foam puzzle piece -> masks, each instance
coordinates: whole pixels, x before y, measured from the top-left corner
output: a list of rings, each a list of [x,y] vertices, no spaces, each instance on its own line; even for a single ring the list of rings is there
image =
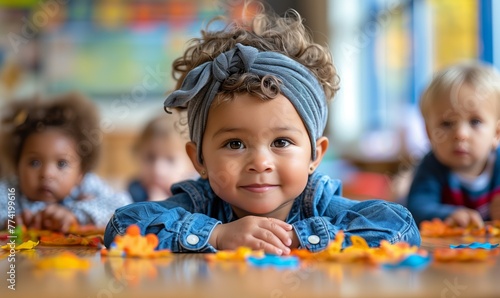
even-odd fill
[[[261,250],[252,250],[251,248],[242,246],[234,250],[222,250],[218,251],[214,254],[207,254],[205,258],[209,261],[245,261],[248,257],[252,256],[257,257],[263,257],[265,253]]]
[[[438,237],[442,238],[444,237],[467,236],[489,236],[496,237],[500,236],[500,220],[496,220],[489,222],[485,222],[484,227],[480,228],[472,225],[467,227],[460,227],[455,225],[451,225],[438,218],[433,218],[435,219],[422,221],[419,228],[422,236],[431,237]]]
[[[153,234],[148,234],[142,237],[140,229],[137,225],[131,225],[126,230],[125,236],[117,235],[114,240],[109,249],[104,248],[100,251],[102,256],[117,257],[144,257],[148,258],[153,257],[163,257],[170,256],[171,252],[168,250],[156,250],[159,242],[157,235]]]
[[[462,248],[458,248],[454,249],[450,248],[437,248],[434,252],[434,260],[437,262],[464,262],[485,261],[496,254],[491,250],[482,249]]]
[[[298,257],[294,256],[285,256],[269,255],[267,254],[262,257],[257,257],[251,256],[247,258],[247,262],[251,265],[258,267],[271,267],[281,269],[291,269],[296,268],[300,265],[300,261]]]
[[[5,250],[9,250],[12,248],[13,248],[17,251],[18,250],[27,250],[34,249],[39,243],[38,241],[36,242],[29,240],[13,247],[9,244],[3,245],[1,248]]]
[[[493,249],[498,247],[500,245],[498,244],[485,243],[477,242],[472,242],[474,243],[464,244],[454,245],[450,245],[450,248],[454,249],[461,248],[467,248],[478,249],[476,248],[485,249]]]

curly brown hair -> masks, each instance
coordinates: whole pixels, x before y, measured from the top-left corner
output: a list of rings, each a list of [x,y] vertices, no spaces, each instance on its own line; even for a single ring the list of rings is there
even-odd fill
[[[220,54],[234,48],[237,43],[254,47],[262,51],[271,51],[283,54],[306,66],[316,77],[323,88],[327,100],[332,99],[339,88],[339,78],[330,52],[328,48],[313,42],[310,34],[304,25],[303,20],[297,11],[290,9],[281,17],[269,11],[265,12],[262,4],[260,11],[248,23],[233,21],[227,24],[222,30],[210,31],[209,29],[212,24],[226,18],[222,17],[213,18],[207,25],[206,29],[201,31],[201,38],[191,39],[183,56],[174,60],[172,74],[177,81],[176,89],[180,88],[185,77],[190,70],[208,61],[212,61]],[[259,77],[253,74],[247,73],[243,74],[235,74],[230,77],[222,84],[219,94],[219,98],[232,98],[235,93],[247,92],[265,99],[274,97],[279,93],[280,79],[271,76]]]
[[[13,101],[2,109],[2,123],[0,135],[0,154],[3,160],[2,164],[6,166],[5,174],[14,174],[18,164],[24,143],[31,134],[43,131],[48,128],[57,128],[77,143],[77,152],[81,159],[82,173],[87,173],[96,166],[102,141],[102,136],[99,124],[99,116],[97,108],[91,100],[79,93],[73,92],[43,100],[38,97],[29,99]]]

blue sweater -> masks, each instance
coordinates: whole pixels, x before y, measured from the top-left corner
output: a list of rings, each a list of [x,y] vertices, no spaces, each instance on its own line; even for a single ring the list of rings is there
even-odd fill
[[[489,182],[484,188],[472,190],[461,184],[457,176],[453,174],[449,168],[445,166],[437,160],[433,152],[429,152],[423,159],[417,169],[408,195],[408,208],[413,215],[418,225],[424,220],[430,220],[434,218],[445,219],[459,208],[464,207],[476,210],[481,214],[483,220],[490,220],[489,205],[494,195],[500,192],[500,160],[499,156],[500,152],[500,148],[496,150],[496,157]]]

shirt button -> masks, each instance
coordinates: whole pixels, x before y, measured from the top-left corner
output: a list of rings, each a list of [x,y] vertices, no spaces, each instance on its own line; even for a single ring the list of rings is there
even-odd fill
[[[316,235],[312,235],[308,237],[308,242],[311,244],[318,244],[320,242],[320,238]]]
[[[199,241],[199,237],[195,235],[191,234],[187,236],[186,240],[188,244],[192,245],[196,245]]]

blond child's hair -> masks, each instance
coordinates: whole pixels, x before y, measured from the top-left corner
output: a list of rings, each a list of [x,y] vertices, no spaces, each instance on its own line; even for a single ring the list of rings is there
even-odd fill
[[[186,123],[186,110],[177,109],[168,114],[164,113],[156,116],[146,123],[146,124],[140,133],[133,146],[134,153],[138,152],[142,145],[153,139],[158,139],[179,138],[188,142],[189,140],[189,135]]]
[[[475,88],[479,96],[485,98],[493,95],[496,101],[500,101],[500,73],[491,65],[476,61],[464,62],[452,65],[436,73],[431,82],[422,94],[420,102],[420,108],[424,121],[429,114],[434,102],[439,99],[445,97],[451,98],[456,95],[461,86],[467,84]],[[496,103],[497,113],[500,119],[500,103]]]

